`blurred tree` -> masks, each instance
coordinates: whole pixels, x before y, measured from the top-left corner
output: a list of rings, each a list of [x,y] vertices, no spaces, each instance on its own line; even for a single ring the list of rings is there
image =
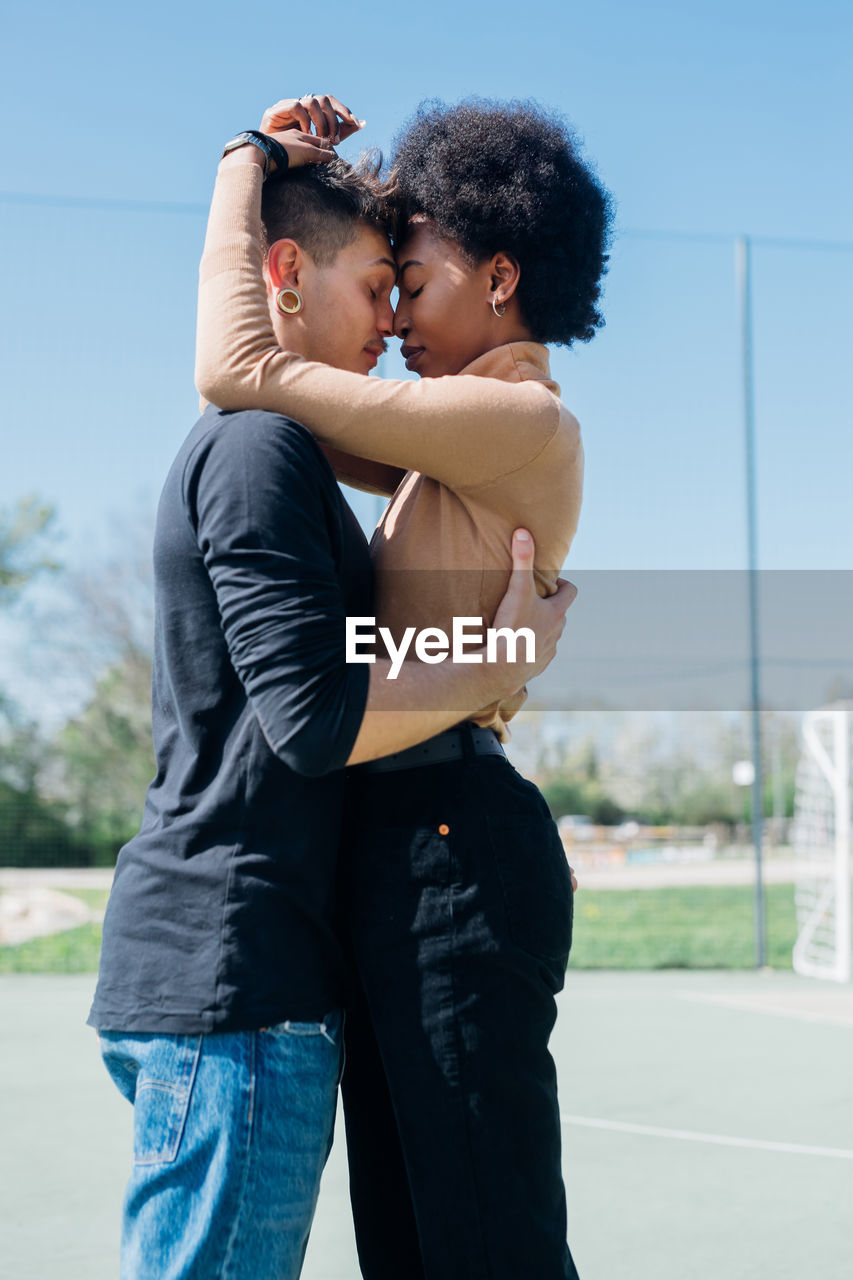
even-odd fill
[[[139,523],[114,530],[112,559],[91,564],[85,572],[68,577],[71,604],[61,659],[78,673],[88,672],[91,692],[82,709],[63,727],[52,743],[51,793],[65,805],[71,830],[99,865],[113,862],[119,848],[138,828],[146,790],[155,772],[150,703],[153,624],[153,587],[150,548],[150,528]]]
[[[560,778],[543,781],[541,789],[553,818],[557,819],[565,814],[583,814],[587,812],[584,807],[585,801],[585,793],[582,784]]]
[[[625,815],[624,811],[605,791],[597,779],[555,777],[544,782],[541,789],[552,816],[556,819],[566,814],[581,814],[589,817],[598,825],[615,825],[622,821]]]
[[[86,851],[78,848],[72,832],[65,822],[62,809],[45,801],[34,791],[22,791],[0,780],[0,866],[24,867],[31,866],[84,865],[88,860]]]
[[[11,697],[0,689],[0,865],[40,865],[75,860],[72,836],[65,825],[62,809],[42,800],[38,786],[44,758],[44,744],[37,725],[21,713]],[[41,572],[57,570],[59,566],[50,553],[55,534],[55,513],[51,507],[30,496],[20,500],[12,509],[0,508],[0,607],[9,607],[18,599],[25,586]]]
[[[55,513],[52,507],[39,502],[33,495],[20,500],[12,511],[0,507],[0,602],[8,604],[37,573],[47,570],[56,570],[59,566],[49,553],[51,543],[55,534]]]
[[[0,692],[0,864],[33,865],[109,863],[138,825],[147,785],[155,771],[150,719],[150,691],[153,620],[150,525],[132,516],[126,526],[115,525],[110,540],[112,558],[92,561],[84,573],[64,573],[60,583],[67,601],[41,601],[29,657],[31,674],[42,674],[47,687],[78,690],[83,707],[49,743],[38,726],[19,713],[10,699]],[[11,604],[28,582],[40,572],[58,567],[49,555],[53,510],[28,498],[12,512],[0,512],[0,604]]]
[[[40,793],[39,784],[45,757],[44,743],[37,725],[23,716],[9,699],[0,694],[0,866],[39,866],[64,865],[86,861],[86,855],[77,850],[73,834],[66,824],[63,806],[45,800]]]
[[[53,744],[53,753],[58,765],[56,792],[65,802],[69,824],[80,844],[89,847],[93,861],[100,864],[112,863],[119,848],[138,828],[146,790],[155,772],[150,709],[151,664],[146,653],[129,653],[99,678],[92,698],[84,710],[63,728]]]
[[[590,782],[596,782],[600,775],[599,760],[595,742],[592,736],[589,736],[584,744],[582,751],[582,767],[584,779]]]

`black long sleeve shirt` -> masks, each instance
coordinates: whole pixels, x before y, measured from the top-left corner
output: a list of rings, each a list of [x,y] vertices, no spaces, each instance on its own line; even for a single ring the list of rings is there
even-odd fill
[[[152,699],[157,774],[147,793],[141,830],[120,852],[104,925],[99,979],[89,1023],[103,1030],[192,1033],[252,1028],[289,1019],[318,1020],[340,1001],[341,965],[333,918],[333,883],[340,833],[345,765],[367,704],[367,666],[345,664],[345,616],[371,613],[370,563],[365,539],[314,439],[303,427],[281,416],[260,411],[225,413],[210,406],[191,432],[170,470],[159,505],[155,538],[155,648]]]

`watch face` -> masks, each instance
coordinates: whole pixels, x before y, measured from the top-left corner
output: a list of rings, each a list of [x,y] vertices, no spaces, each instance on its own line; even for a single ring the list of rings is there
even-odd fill
[[[264,177],[266,177],[269,170],[270,156],[270,148],[266,145],[266,141],[261,135],[247,131],[237,135],[226,144],[222,153],[223,157],[234,150],[251,144],[263,153],[264,159]]]
[[[226,145],[224,149],[223,154],[242,146],[252,144],[254,140],[251,135],[244,133],[240,133],[232,138]]]

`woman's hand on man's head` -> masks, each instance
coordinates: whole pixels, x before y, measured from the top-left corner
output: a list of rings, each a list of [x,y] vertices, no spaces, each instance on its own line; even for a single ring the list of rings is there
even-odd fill
[[[362,128],[365,122],[356,118],[337,98],[329,95],[306,95],[298,99],[284,99],[265,110],[259,131],[276,140],[286,150],[289,167],[327,162],[335,156],[334,146]],[[229,152],[220,163],[222,167],[252,164],[263,166],[267,162],[257,147],[246,146]],[[271,159],[268,171],[275,172],[275,161]]]
[[[264,112],[260,128],[262,132],[269,133],[290,129],[297,129],[309,135],[313,129],[316,137],[327,140],[330,145],[335,145],[364,127],[365,121],[359,119],[336,98],[330,95],[305,95],[300,98],[288,98],[279,101]]]
[[[260,127],[261,132],[274,136],[286,149],[291,164],[316,162],[327,157],[331,148],[364,127],[364,121],[360,120],[333,95],[305,95],[299,99],[291,98],[280,100],[264,112]],[[315,155],[317,150],[325,151],[325,155]],[[305,144],[314,149],[308,151]],[[291,145],[295,151],[291,155]]]

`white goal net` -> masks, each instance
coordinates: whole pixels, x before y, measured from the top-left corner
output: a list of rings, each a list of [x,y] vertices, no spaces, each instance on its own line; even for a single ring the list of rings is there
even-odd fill
[[[850,859],[851,831],[851,783],[850,760],[851,712],[846,708],[833,707],[807,713],[803,721],[803,749],[797,772],[793,840],[797,862],[795,897],[798,933],[793,953],[793,968],[804,976],[847,982],[851,976]]]

